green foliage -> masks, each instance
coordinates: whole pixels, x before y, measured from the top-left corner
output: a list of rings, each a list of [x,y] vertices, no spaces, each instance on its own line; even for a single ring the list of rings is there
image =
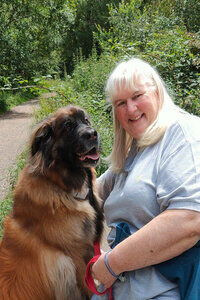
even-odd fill
[[[72,75],[73,83],[73,85],[76,91],[80,92],[90,90],[93,94],[95,98],[98,95],[102,96],[104,93],[104,89],[108,74],[109,73],[110,73],[117,59],[109,55],[102,55],[100,59],[97,56],[95,51],[94,51],[92,56],[86,60],[81,60],[77,63],[74,71]]]
[[[200,28],[200,4],[199,0],[187,0],[183,1],[183,0],[181,1],[182,3],[183,19],[188,31],[193,32],[199,32]]]
[[[188,31],[195,33],[199,31],[199,20],[200,4],[198,0],[152,0],[99,0],[95,1],[91,0],[34,0],[30,1],[16,0],[2,0],[0,6],[0,83],[1,86],[16,86],[18,82],[25,79],[30,81],[33,77],[40,75],[51,74],[71,73],[77,61],[81,57],[88,58],[91,54],[94,48],[97,50],[98,55],[107,48],[108,51],[113,50],[122,54],[126,54],[128,49],[137,47],[133,54],[139,51],[143,53],[146,51],[146,41],[150,39],[152,31],[162,34],[163,30],[167,35],[167,30],[176,30],[174,26],[183,27]],[[98,36],[98,29],[102,31]]]
[[[2,0],[0,6],[0,46],[1,50],[0,55],[0,85],[4,86],[8,83],[13,84],[14,79],[19,76],[23,79],[30,79],[38,74],[42,74],[55,73],[59,71],[61,56],[61,49],[62,35],[69,23],[68,9],[65,5],[65,0],[54,1],[48,0],[42,1]]]
[[[142,1],[141,2],[140,8],[141,12],[144,9],[148,10],[151,14],[156,11],[159,15],[163,17],[163,16],[167,19],[174,20],[174,21],[177,25],[184,24],[189,32],[198,32],[200,28],[200,4],[199,0],[148,0],[144,0]]]
[[[27,90],[25,91],[12,92],[2,91],[0,93],[0,115],[5,112],[12,108],[12,107],[20,104],[26,101],[31,99],[35,96],[35,92],[31,92]]]
[[[99,27],[99,35],[96,36],[104,52],[118,58],[119,60],[134,56],[139,57],[147,61],[156,67],[170,89],[174,91],[174,100],[182,107],[195,114],[200,114],[198,99],[199,91],[200,41],[198,33],[188,33],[183,21],[178,15],[173,5],[176,1],[172,2],[165,0],[159,5],[158,1],[153,1],[153,4],[143,5],[145,1],[137,0],[131,0],[127,1],[122,1],[118,8],[110,4],[110,14],[109,21],[111,25],[109,30]],[[157,10],[155,5],[157,3]]]
[[[0,199],[0,241],[3,235],[3,225],[6,215],[8,215],[10,212],[12,208],[13,202],[13,192],[14,186],[22,169],[25,165],[28,151],[26,150],[17,158],[17,162],[16,167],[10,169],[10,190],[8,194],[5,198],[6,199]]]
[[[108,4],[111,3],[118,5],[120,0],[72,0],[67,2],[72,10],[73,14],[73,22],[71,22],[68,29],[65,34],[63,41],[64,48],[63,49],[63,56],[65,61],[65,65],[68,73],[72,72],[76,63],[76,59],[81,57],[88,58],[92,52],[92,49],[97,49],[97,51],[100,51],[99,47],[98,42],[94,43],[94,33],[97,32],[97,25],[102,26],[108,29],[109,25],[108,15],[109,17]]]
[[[3,225],[5,218],[10,212],[12,208],[13,200],[13,193],[14,192],[10,191],[4,200],[0,202],[0,241],[3,235]]]
[[[33,77],[49,74],[55,75],[64,74],[72,71],[76,61],[80,56],[89,57],[93,47],[99,49],[98,44],[94,45],[93,32],[97,31],[96,24],[102,25],[106,28],[109,28],[108,17],[108,3],[112,2],[118,4],[121,0],[100,0],[96,1],[90,0],[53,0],[38,1],[34,0],[30,1],[16,0],[2,0],[0,6],[0,70],[0,86],[9,87],[18,86],[19,82],[25,79],[31,82]]]
[[[75,91],[73,91],[69,83],[70,81],[70,76],[66,78],[66,81],[58,80],[53,80],[45,79],[40,81],[40,84],[47,89],[48,89],[51,94],[50,97],[44,98],[46,97],[41,96],[40,101],[40,108],[35,115],[36,121],[39,122],[47,116],[61,107],[73,103],[74,99],[76,99]]]
[[[29,155],[29,151],[27,148],[24,152],[19,155],[16,159],[16,165],[9,170],[10,172],[10,188],[13,189],[18,178],[21,171],[24,167],[27,161],[28,153]]]

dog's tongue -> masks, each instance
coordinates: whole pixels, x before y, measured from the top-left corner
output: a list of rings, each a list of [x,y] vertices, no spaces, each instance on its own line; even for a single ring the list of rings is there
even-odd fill
[[[90,159],[95,160],[99,159],[99,153],[98,152],[94,154],[87,154],[80,157],[80,160],[85,160],[86,158]]]

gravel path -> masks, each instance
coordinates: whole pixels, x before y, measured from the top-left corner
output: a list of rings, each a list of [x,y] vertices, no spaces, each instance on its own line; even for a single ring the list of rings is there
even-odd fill
[[[9,173],[8,169],[14,165],[16,160],[16,156],[22,153],[22,152],[26,147],[28,143],[31,131],[31,126],[34,120],[33,115],[34,111],[39,108],[39,99],[33,99],[13,108],[9,111],[0,116],[0,201],[5,197],[9,189]]]

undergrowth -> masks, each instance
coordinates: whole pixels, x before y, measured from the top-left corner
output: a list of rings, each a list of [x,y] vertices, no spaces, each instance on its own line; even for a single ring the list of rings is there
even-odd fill
[[[10,168],[9,170],[10,176],[10,189],[6,197],[0,201],[0,239],[2,238],[3,232],[3,225],[5,218],[11,211],[13,203],[13,192],[15,184],[22,169],[25,165],[26,163],[28,150],[25,150],[22,154],[17,157],[15,166]]]
[[[23,103],[34,98],[36,95],[35,91],[33,92],[27,90],[25,91],[10,92],[6,91],[0,91],[0,115],[9,110],[13,107]]]

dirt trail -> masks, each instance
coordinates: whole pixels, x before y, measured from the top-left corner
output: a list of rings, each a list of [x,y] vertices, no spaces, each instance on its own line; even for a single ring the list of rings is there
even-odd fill
[[[24,150],[28,143],[31,131],[31,126],[34,120],[33,115],[34,111],[39,108],[39,99],[33,99],[13,108],[9,111],[0,116],[0,201],[5,197],[9,189],[9,168],[13,166],[16,161],[16,156],[20,154]]]

